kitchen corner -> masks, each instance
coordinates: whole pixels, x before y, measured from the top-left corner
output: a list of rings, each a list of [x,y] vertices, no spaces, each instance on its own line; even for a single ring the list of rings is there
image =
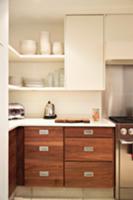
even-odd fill
[[[0,160],[0,200],[72,200],[133,200],[133,24],[133,1],[129,0],[101,0],[89,0],[85,1],[81,0],[55,0],[25,0],[21,1],[15,0],[0,0],[0,111],[1,115],[0,132],[0,152],[2,152]]]

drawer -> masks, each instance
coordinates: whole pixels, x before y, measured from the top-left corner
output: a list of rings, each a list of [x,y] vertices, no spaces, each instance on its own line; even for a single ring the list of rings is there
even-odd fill
[[[66,138],[65,141],[65,160],[68,161],[112,161],[114,153],[113,152],[114,147],[113,143],[113,139],[109,138],[88,138],[90,139],[84,138]]]
[[[34,160],[26,159],[25,162],[25,185],[30,186],[63,186],[63,163],[61,162],[56,163],[54,162],[45,162],[42,160]]]
[[[114,185],[114,179],[113,168],[113,164],[110,162],[70,162],[66,162],[65,165],[65,186],[70,187],[82,187],[101,188],[112,188]]]
[[[45,141],[36,141],[38,142],[32,141],[26,141],[25,144],[25,158],[28,159],[41,159],[47,161],[63,161],[63,141],[59,140],[61,139],[56,139],[52,140],[48,138],[47,137]]]
[[[89,136],[89,138],[94,137],[106,137],[104,138],[109,137],[113,137],[114,133],[114,129],[112,128],[101,127],[99,128],[100,127],[95,128],[91,127],[87,128],[89,127],[80,128],[68,127],[69,128],[65,128],[65,137],[84,137],[88,138]]]
[[[63,136],[63,128],[57,127],[26,127],[24,131],[25,131],[25,140],[37,140],[35,141],[40,140],[45,140],[47,138],[52,138],[54,141],[54,138],[62,138]]]

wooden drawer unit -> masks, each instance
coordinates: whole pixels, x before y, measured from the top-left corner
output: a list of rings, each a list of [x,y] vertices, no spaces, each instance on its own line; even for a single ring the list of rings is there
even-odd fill
[[[113,187],[114,182],[113,173],[113,164],[110,162],[66,162],[65,165],[65,185],[68,187],[82,187],[101,188],[109,188]]]
[[[113,149],[114,147],[112,138],[66,138],[65,141],[65,160],[68,161],[112,161],[113,159]]]
[[[34,141],[40,140],[38,141],[46,140],[46,138],[52,138],[53,142],[55,138],[59,138],[62,137],[63,133],[63,128],[57,127],[26,127],[25,130],[25,138],[27,142],[29,140],[30,142],[32,138],[32,141],[36,140]]]
[[[26,128],[25,129],[25,143],[24,141],[25,147],[25,185],[34,186],[62,186],[63,184],[63,128],[53,127],[28,127]]]
[[[98,138],[96,137],[100,138],[100,137],[104,138],[113,137],[114,131],[114,129],[113,128],[99,127],[93,128],[95,127],[86,127],[82,128],[68,127],[66,128],[65,129],[65,137],[71,137],[69,138],[73,137],[71,138],[76,137],[81,137],[79,138],[83,137],[88,138],[94,137]]]
[[[62,186],[63,184],[63,164],[62,162],[58,162],[58,163],[54,161],[52,162],[44,162],[43,160],[33,159],[35,160],[26,159],[25,164],[25,185],[36,186]]]

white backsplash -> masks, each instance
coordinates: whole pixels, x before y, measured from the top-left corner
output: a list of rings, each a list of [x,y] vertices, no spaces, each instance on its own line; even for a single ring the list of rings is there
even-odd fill
[[[101,111],[101,92],[53,92],[54,91],[48,92],[31,92],[28,91],[24,92],[10,92],[10,102],[18,102],[24,105],[26,112],[26,117],[43,117],[44,112],[44,108],[48,100],[51,100],[55,105],[56,110],[56,114],[59,116],[65,115],[70,116],[77,116],[90,117],[93,108],[99,108]]]

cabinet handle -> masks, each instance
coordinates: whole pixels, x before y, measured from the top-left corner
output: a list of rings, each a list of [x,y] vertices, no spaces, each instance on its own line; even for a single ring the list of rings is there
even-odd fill
[[[47,130],[39,130],[39,134],[42,135],[48,135],[49,133],[49,131]]]
[[[94,134],[94,131],[91,129],[86,129],[88,130],[84,130],[83,134],[85,135],[89,135],[90,136]]]
[[[48,177],[49,175],[49,171],[40,171],[39,174],[40,177]]]
[[[49,147],[47,146],[39,146],[39,151],[48,152],[49,151]]]
[[[90,146],[84,146],[84,150],[83,148],[84,152],[94,152],[94,147]]]
[[[94,177],[94,172],[89,171],[85,171],[87,172],[84,172],[84,177]]]

